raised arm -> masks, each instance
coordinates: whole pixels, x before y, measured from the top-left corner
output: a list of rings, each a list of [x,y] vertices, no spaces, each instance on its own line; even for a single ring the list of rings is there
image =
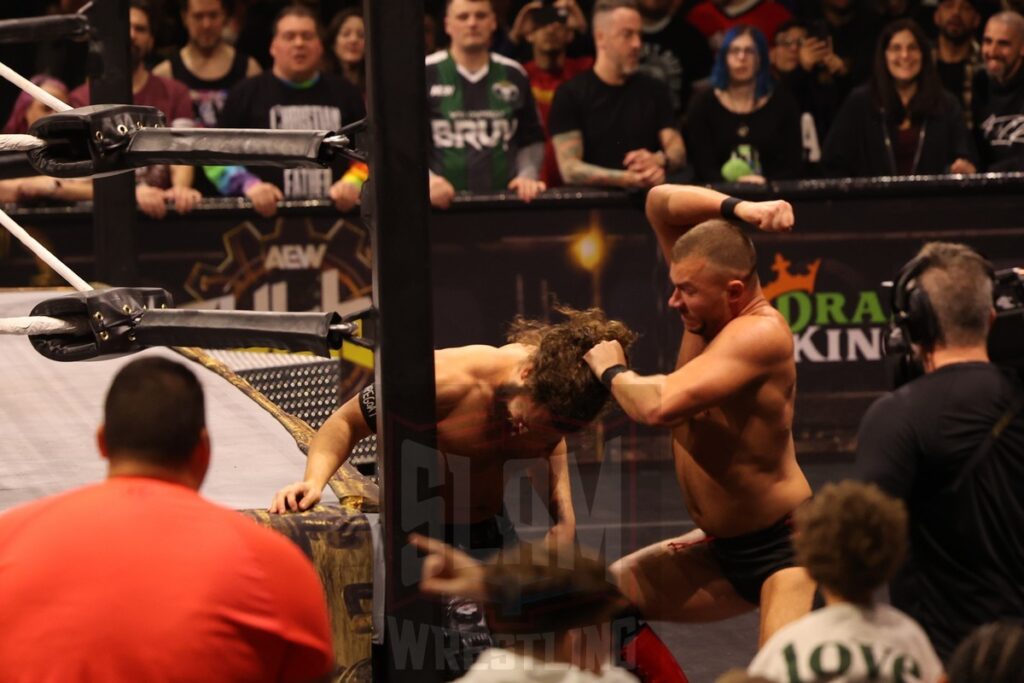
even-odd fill
[[[777,322],[763,318],[752,317],[735,320],[700,354],[670,374],[643,376],[631,371],[622,372],[611,378],[611,394],[630,418],[643,424],[665,427],[675,426],[702,411],[717,405],[746,386],[761,380],[774,368],[792,356],[792,339],[781,332]],[[626,362],[619,342],[605,341],[594,347],[584,358],[598,378],[609,368]]]
[[[671,262],[671,252],[676,240],[692,227],[704,221],[723,216],[723,208],[729,209],[729,205],[724,205],[725,200],[734,198],[712,189],[694,186],[670,185],[661,185],[650,189],[646,204],[646,213],[667,261]],[[791,230],[794,221],[792,206],[784,200],[763,201],[759,202],[738,200],[732,208],[735,219],[748,223],[764,231],[774,232]],[[724,217],[733,218],[727,211]]]

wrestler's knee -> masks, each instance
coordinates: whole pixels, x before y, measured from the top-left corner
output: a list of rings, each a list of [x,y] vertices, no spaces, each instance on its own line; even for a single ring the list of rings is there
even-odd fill
[[[635,563],[627,556],[619,559],[611,563],[609,567],[609,573],[615,584],[621,587],[623,583],[624,578],[633,576]]]
[[[641,574],[641,563],[636,553],[621,558],[612,563],[609,568],[609,573],[615,584],[627,599],[636,604],[642,603]]]
[[[816,583],[803,567],[789,567],[780,570],[771,575],[763,584],[761,592],[761,598],[762,606],[767,606],[777,602],[791,603],[793,609],[809,611],[816,587]]]

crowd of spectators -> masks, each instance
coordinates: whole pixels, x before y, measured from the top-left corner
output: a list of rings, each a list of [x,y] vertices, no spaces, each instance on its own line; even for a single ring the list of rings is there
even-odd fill
[[[1024,170],[1024,139],[1016,133],[1024,116],[1024,19],[1007,0],[890,0],[427,0],[424,27],[430,127],[430,194],[433,205],[446,208],[458,192],[511,192],[526,201],[559,184],[612,186],[642,190],[663,182],[762,182],[813,177],[864,177]],[[366,35],[359,2],[348,0],[133,0],[131,30],[134,101],[163,109],[171,125],[274,127],[336,127],[364,116]],[[331,198],[340,211],[353,208],[369,170],[358,164],[313,179],[308,171],[269,174],[238,168],[157,167],[138,172],[139,209],[158,218],[170,207],[187,212],[201,196],[248,196],[260,214],[271,215],[284,197]],[[82,44],[40,44],[31,63],[19,62],[76,106],[89,102]],[[26,178],[0,183],[2,201],[89,198],[90,184]],[[9,128],[24,129],[27,102],[13,106]],[[75,11],[80,0],[51,1],[51,12]],[[287,8],[289,29],[281,31],[281,12]]]

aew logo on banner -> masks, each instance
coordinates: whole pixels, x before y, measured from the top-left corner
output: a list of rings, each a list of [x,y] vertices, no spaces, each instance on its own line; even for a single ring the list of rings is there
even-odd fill
[[[337,311],[342,313],[353,306],[352,300],[367,298],[371,292],[371,255],[367,230],[359,223],[330,216],[317,217],[287,215],[276,218],[270,232],[263,232],[251,221],[246,220],[225,231],[222,236],[223,258],[218,262],[201,261],[194,263],[183,287],[194,300],[189,306],[200,308],[236,309],[263,311]],[[372,375],[365,369],[348,366],[352,369],[343,376],[342,395],[365,384]]]
[[[214,308],[266,311],[335,311],[344,301],[369,295],[371,287],[369,237],[364,226],[343,219],[284,216],[275,220],[272,231],[264,234],[252,221],[244,221],[223,233],[224,259],[215,265],[205,262],[194,264],[185,284],[186,291],[198,302]]]
[[[763,286],[763,294],[783,316],[793,332],[795,362],[827,363],[881,360],[883,353],[882,340],[883,327],[887,321],[878,293],[870,290],[854,292],[822,291],[816,286],[821,263],[820,258],[808,264],[803,274],[791,272],[791,263],[780,253],[776,253],[771,270],[777,274],[775,280]]]

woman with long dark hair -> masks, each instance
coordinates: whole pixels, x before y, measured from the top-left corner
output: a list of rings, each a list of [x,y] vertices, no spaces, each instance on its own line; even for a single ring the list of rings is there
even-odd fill
[[[957,99],[942,87],[927,36],[917,23],[908,18],[889,23],[882,31],[876,48],[873,74],[868,84],[853,90],[841,108],[828,134],[823,152],[823,166],[828,174],[834,176],[885,176],[976,172],[976,154]]]
[[[802,156],[799,108],[789,92],[774,88],[766,39],[758,29],[747,25],[737,25],[726,34],[723,44],[716,56],[710,80],[713,88],[693,95],[687,118],[687,150],[697,179],[706,182],[763,182],[767,179],[793,178],[799,174]]]
[[[358,88],[365,95],[366,88],[365,67],[365,29],[361,9],[356,6],[339,11],[333,18],[328,26],[324,42],[325,46],[324,59],[326,70],[341,75]]]

